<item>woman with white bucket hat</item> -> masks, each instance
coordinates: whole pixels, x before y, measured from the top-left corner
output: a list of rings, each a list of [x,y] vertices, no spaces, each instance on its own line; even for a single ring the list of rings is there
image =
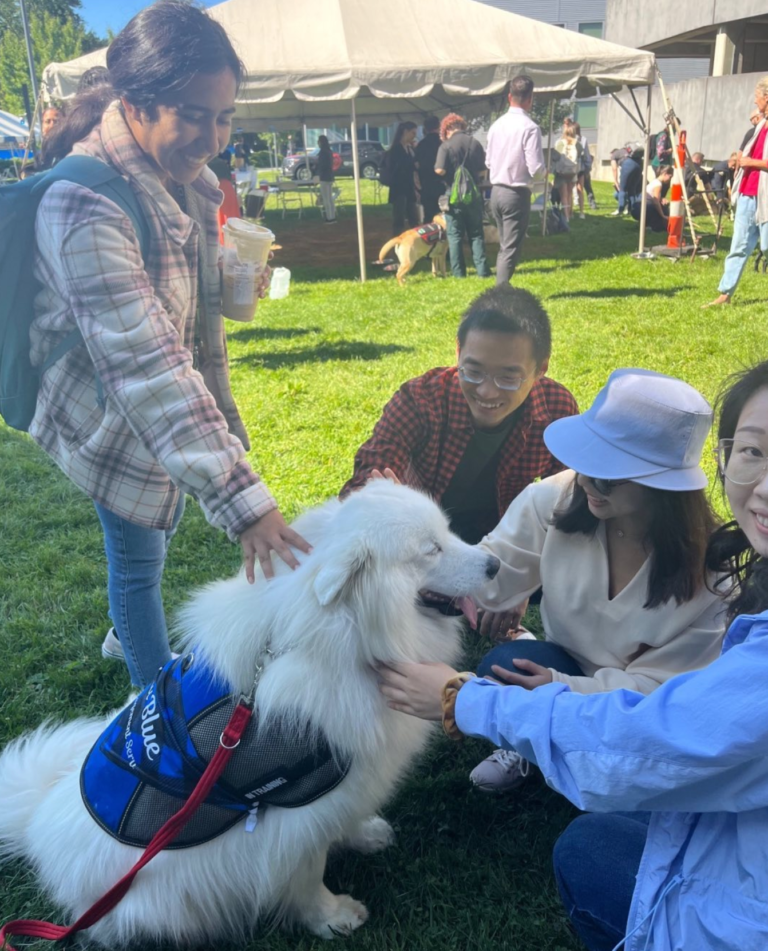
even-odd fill
[[[705,492],[708,479],[698,463],[713,420],[710,405],[694,388],[680,380],[647,370],[621,369],[613,372],[587,412],[558,420],[545,430],[544,440],[551,453],[569,469],[528,487],[512,504],[496,529],[480,543],[501,559],[501,570],[483,594],[484,617],[479,629],[496,639],[507,637],[511,610],[542,586],[541,615],[546,641],[514,634],[484,657],[477,672],[531,689],[558,681],[583,694],[625,688],[647,694],[675,674],[705,666],[718,656],[725,628],[721,600],[712,590],[716,578],[706,579],[703,556],[715,523]],[[472,771],[471,780],[486,792],[508,792],[528,774],[528,763],[515,752],[498,750]]]
[[[648,694],[677,673],[704,667],[718,656],[724,631],[723,606],[704,567],[706,546],[716,524],[705,493],[708,479],[698,464],[712,421],[711,407],[695,389],[678,379],[641,369],[615,370],[586,413],[556,421],[545,430],[544,439],[552,454],[570,469],[528,487],[513,501],[497,528],[480,543],[501,560],[501,569],[479,599],[485,611],[480,631],[503,641],[482,660],[477,672],[530,689],[553,682],[566,684],[577,693],[594,693],[624,688]],[[528,764],[517,752],[498,750],[472,771],[471,780],[484,792],[508,792],[528,775]],[[544,642],[509,630],[517,606],[540,587]]]

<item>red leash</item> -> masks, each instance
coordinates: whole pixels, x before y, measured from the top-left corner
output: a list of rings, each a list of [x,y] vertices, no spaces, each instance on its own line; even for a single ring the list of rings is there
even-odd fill
[[[21,919],[8,922],[0,929],[0,950],[15,951],[6,941],[11,936],[28,936],[53,941],[64,940],[80,931],[91,927],[115,907],[129,890],[137,873],[159,852],[167,847],[178,835],[197,809],[203,802],[222,773],[239,742],[251,718],[252,708],[247,701],[241,698],[220,738],[220,744],[195,788],[183,807],[160,828],[132,869],[72,925],[67,927],[30,919]]]

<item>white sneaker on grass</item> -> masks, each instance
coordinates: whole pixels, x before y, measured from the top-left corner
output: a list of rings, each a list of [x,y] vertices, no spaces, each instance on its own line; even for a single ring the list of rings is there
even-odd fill
[[[498,749],[474,768],[470,775],[471,782],[482,792],[502,795],[511,791],[521,785],[530,773],[530,763],[514,750],[508,750]]]
[[[111,627],[107,633],[102,644],[101,649],[102,656],[106,659],[110,659],[125,662],[124,652],[121,644],[116,634],[114,627]]]
[[[123,648],[116,634],[114,626],[108,631],[102,644],[101,651],[103,658],[108,659],[125,662],[125,657]],[[171,654],[172,659],[177,659],[180,654],[173,652]]]

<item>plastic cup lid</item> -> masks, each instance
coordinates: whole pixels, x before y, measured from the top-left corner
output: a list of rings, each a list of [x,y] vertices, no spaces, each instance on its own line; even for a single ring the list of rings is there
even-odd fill
[[[242,237],[247,239],[251,238],[265,240],[269,239],[270,243],[274,241],[275,235],[267,228],[252,223],[240,218],[229,218],[226,222],[224,228],[231,233],[233,237],[238,238]]]

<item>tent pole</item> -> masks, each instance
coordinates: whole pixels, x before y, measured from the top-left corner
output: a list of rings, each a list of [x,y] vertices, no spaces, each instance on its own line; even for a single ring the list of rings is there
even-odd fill
[[[645,250],[645,238],[647,207],[647,178],[650,158],[649,149],[650,151],[652,86],[650,84],[647,88],[647,98],[645,122],[645,137],[644,148],[643,177],[641,199],[639,243],[637,257],[648,257],[649,255]]]
[[[546,236],[547,206],[549,191],[549,181],[551,162],[552,141],[554,124],[554,117],[556,101],[553,97],[550,108],[549,137],[547,155],[547,162],[544,192],[544,206],[542,216],[542,236]]]
[[[29,25],[25,3],[25,0],[20,0],[20,6],[24,36],[26,46],[31,87],[34,98],[37,101],[39,97],[33,53]]]
[[[358,148],[356,111],[355,100],[354,96],[351,100],[351,137],[354,179],[356,210],[361,283],[365,283],[367,278],[366,273],[365,246],[364,230],[360,184],[360,170]]]
[[[310,182],[312,178],[307,146],[307,127],[306,123],[303,123],[303,145],[305,158],[305,162],[308,174],[308,179]]]

